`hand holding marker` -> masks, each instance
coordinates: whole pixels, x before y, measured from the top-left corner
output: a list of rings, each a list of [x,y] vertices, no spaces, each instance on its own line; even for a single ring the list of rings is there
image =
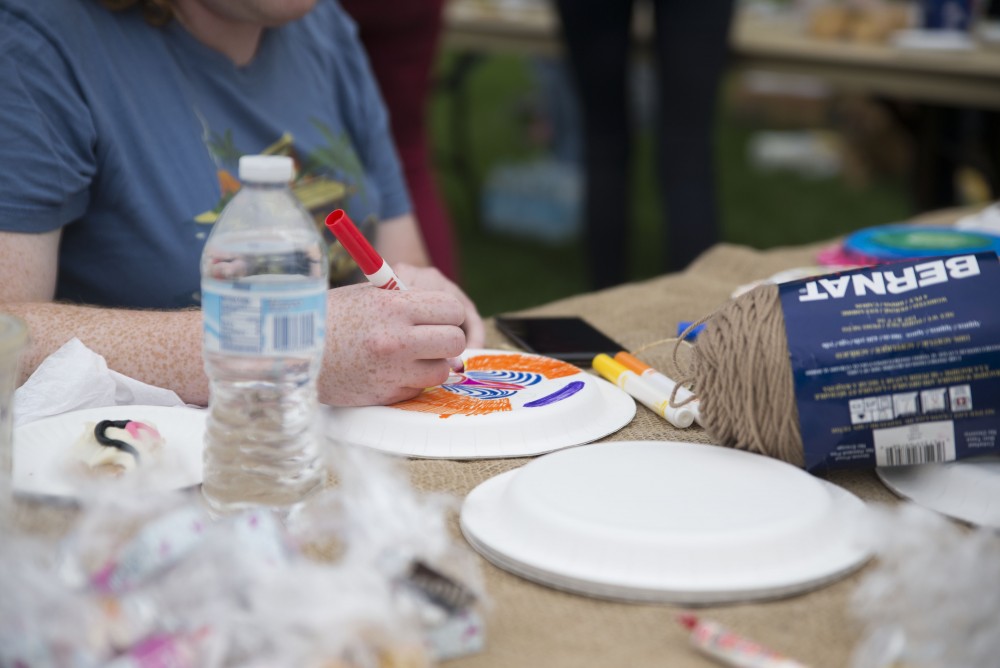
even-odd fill
[[[337,208],[326,217],[326,225],[355,261],[371,284],[380,289],[406,291],[406,286],[387,263],[360,232],[345,211]],[[460,372],[464,370],[464,363],[461,358],[451,358],[447,361],[452,370]]]
[[[605,378],[625,391],[635,399],[660,416],[664,418],[674,426],[681,429],[690,427],[695,418],[695,413],[687,405],[675,408],[670,406],[670,394],[655,386],[606,354],[601,353],[594,357],[592,367]]]

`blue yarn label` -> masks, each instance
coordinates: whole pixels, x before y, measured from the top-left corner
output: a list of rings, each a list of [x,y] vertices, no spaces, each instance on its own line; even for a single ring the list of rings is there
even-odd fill
[[[941,462],[1000,452],[1000,307],[1000,263],[995,253],[981,253],[886,264],[785,283],[779,287],[794,383],[806,468],[813,472],[842,468],[866,468]]]
[[[202,298],[204,333],[204,347],[206,351],[236,355],[257,355],[271,357],[321,355],[323,348],[326,323],[326,286],[323,280],[269,281],[246,281],[234,282],[202,279]]]

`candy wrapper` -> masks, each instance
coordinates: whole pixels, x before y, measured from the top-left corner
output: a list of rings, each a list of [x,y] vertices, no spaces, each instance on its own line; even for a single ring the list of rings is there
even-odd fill
[[[378,453],[342,452],[330,461],[337,484],[321,492],[288,517],[261,509],[217,520],[209,518],[197,493],[150,494],[139,475],[86,493],[70,532],[56,540],[20,531],[9,520],[14,503],[8,494],[0,494],[0,592],[0,666],[14,665],[29,668],[110,666],[114,668],[300,666],[306,668],[422,668],[442,659],[477,651],[482,647],[483,627],[479,612],[484,602],[475,560],[451,539],[446,516],[455,506],[449,497],[416,494],[397,465]]]
[[[484,642],[484,625],[478,609],[488,609],[489,604],[476,562],[471,552],[451,539],[447,521],[449,513],[457,513],[458,503],[453,497],[442,494],[418,493],[409,482],[399,460],[365,448],[344,447],[329,450],[330,467],[339,477],[338,485],[324,490],[289,521],[290,530],[301,545],[318,545],[329,535],[343,538],[341,561],[359,568],[374,567],[391,583],[396,607],[418,617],[429,652],[434,659],[442,660],[480,651]]]
[[[894,508],[875,508],[869,534],[878,558],[856,591],[852,603],[852,612],[865,625],[865,633],[854,654],[852,668],[877,668],[901,666],[908,668],[936,668],[946,666],[969,668],[990,668],[999,664],[1000,642],[997,626],[1000,619],[1000,535],[991,529],[966,527],[910,502]]]

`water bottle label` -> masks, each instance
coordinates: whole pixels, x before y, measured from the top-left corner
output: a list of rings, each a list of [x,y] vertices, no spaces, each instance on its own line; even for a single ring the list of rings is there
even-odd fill
[[[202,295],[205,350],[227,354],[248,354],[270,356],[321,354],[325,334],[326,298],[325,284],[321,281],[304,283],[300,281],[283,285],[279,282],[254,283],[245,281],[240,283],[222,282],[208,279],[202,282]]]

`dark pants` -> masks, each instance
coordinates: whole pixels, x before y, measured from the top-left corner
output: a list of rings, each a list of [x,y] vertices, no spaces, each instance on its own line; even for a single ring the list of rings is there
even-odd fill
[[[733,0],[652,0],[655,34],[653,53],[658,93],[655,128],[658,165],[658,184],[667,223],[665,231],[664,270],[681,269],[720,238],[714,175],[714,123],[717,94],[728,51],[727,38]],[[631,49],[632,0],[556,0],[573,77],[579,96],[584,126],[585,212],[588,260],[594,287],[601,288],[628,280],[627,256],[631,215],[631,152],[633,139],[628,78]]]

